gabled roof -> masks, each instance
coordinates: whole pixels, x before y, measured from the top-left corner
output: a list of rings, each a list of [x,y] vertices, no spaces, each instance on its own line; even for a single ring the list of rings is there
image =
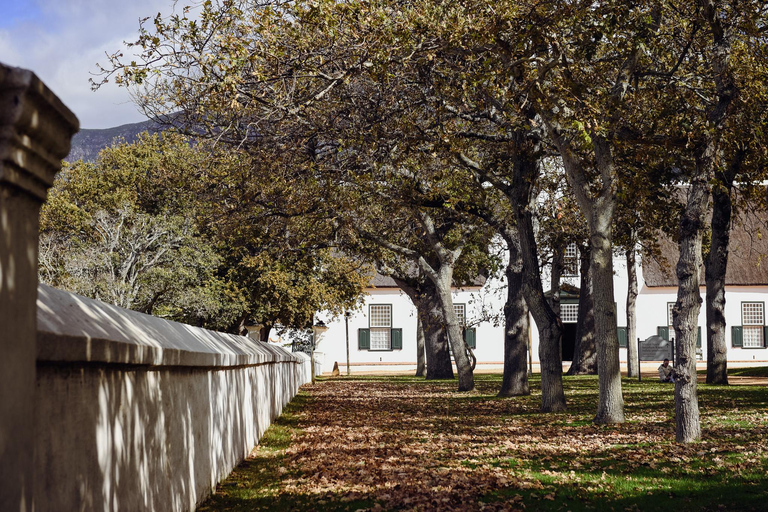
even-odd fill
[[[392,277],[381,274],[377,272],[370,281],[369,286],[371,288],[400,288]],[[473,281],[465,286],[470,287],[482,287],[485,283],[487,279],[483,275],[478,275]]]
[[[768,285],[768,214],[762,212],[758,214],[752,213],[739,215],[735,219],[731,231],[729,256],[726,277],[726,285],[737,286]],[[676,287],[678,283],[675,273],[675,266],[679,259],[679,245],[668,237],[664,236],[659,239],[662,258],[657,259],[647,256],[643,258],[643,275],[646,285],[650,287]],[[700,282],[704,285],[704,268],[702,267]]]

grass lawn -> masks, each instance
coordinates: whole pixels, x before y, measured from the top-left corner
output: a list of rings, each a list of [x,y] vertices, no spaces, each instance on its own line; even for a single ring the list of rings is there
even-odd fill
[[[496,399],[501,375],[476,375],[477,393],[455,393],[456,381],[429,381],[408,377],[358,377],[324,380],[305,388],[267,432],[251,458],[240,465],[199,510],[502,510],[655,510],[768,510],[768,386],[698,386],[704,439],[698,443],[680,446],[674,442],[673,384],[623,379],[626,424],[598,427],[591,422],[597,406],[597,377],[564,377],[569,412],[558,414],[539,414],[540,382],[534,375],[531,397]]]

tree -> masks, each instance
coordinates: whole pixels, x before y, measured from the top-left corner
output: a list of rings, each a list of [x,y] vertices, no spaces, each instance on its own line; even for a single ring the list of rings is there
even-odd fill
[[[96,164],[76,163],[65,170],[51,194],[51,200],[43,212],[43,238],[47,243],[41,268],[41,277],[58,286],[125,307],[215,329],[241,332],[247,319],[272,327],[277,321],[288,327],[306,327],[319,309],[338,314],[357,305],[370,276],[369,267],[318,246],[318,241],[306,235],[307,224],[291,222],[284,208],[264,209],[275,189],[248,181],[252,170],[248,156],[234,151],[222,151],[199,142],[194,146],[178,135],[167,133],[162,135],[142,136],[133,144],[120,144],[102,151]],[[243,197],[257,198],[249,205]],[[254,196],[255,187],[262,196]]]
[[[729,109],[726,129],[721,134],[718,159],[712,183],[712,196],[711,241],[705,256],[707,343],[707,384],[727,384],[727,347],[725,341],[725,280],[730,242],[729,238],[738,180],[740,184],[738,194],[748,196],[747,190],[751,184],[759,183],[764,179],[765,133],[765,112],[768,99],[762,78],[766,69],[766,45],[761,33],[766,21],[765,6],[754,5],[744,7],[731,5],[726,2],[715,2],[705,8],[706,22],[711,28],[717,54],[728,53],[728,39],[731,39],[730,55],[725,56],[726,60],[712,67],[714,72],[721,71],[723,77],[712,76],[716,87],[724,89],[732,88],[733,100],[725,106]]]
[[[660,15],[652,9],[632,8],[607,3],[589,7],[563,20],[565,26],[556,31],[549,47],[555,51],[536,50],[548,64],[534,71],[538,83],[546,85],[536,95],[536,109],[546,125],[548,134],[561,156],[570,185],[589,226],[591,253],[591,269],[598,355],[598,367],[600,398],[595,419],[597,423],[623,422],[624,418],[618,355],[617,323],[613,290],[613,225],[617,204],[616,194],[618,182],[614,143],[617,120],[624,121],[620,113],[640,60],[642,49],[655,30]],[[585,39],[592,38],[592,26],[605,34],[605,43],[599,39],[590,45]],[[629,44],[612,45],[618,29]],[[577,71],[566,63],[572,60],[589,63]],[[597,75],[615,77],[606,85],[594,80]],[[541,32],[539,49],[544,47],[551,35]],[[557,40],[562,34],[573,34],[572,40]],[[581,31],[588,26],[591,33]]]
[[[595,337],[595,326],[594,309],[591,290],[592,286],[590,271],[591,250],[588,244],[584,243],[578,245],[580,270],[580,289],[578,313],[578,322],[573,360],[567,374],[572,375],[597,374],[597,353]]]
[[[675,394],[676,438],[677,442],[690,442],[698,440],[701,434],[698,407],[695,347],[697,318],[700,308],[699,276],[703,264],[701,250],[710,193],[710,182],[714,179],[722,131],[738,94],[738,88],[733,75],[733,69],[730,63],[735,27],[723,9],[714,2],[701,1],[694,15],[700,16],[706,38],[705,49],[711,67],[714,101],[705,107],[706,123],[699,132],[694,152],[694,162],[685,206],[681,220],[679,237],[680,255],[676,270],[679,285],[677,301],[673,307],[673,321],[677,338],[677,354]]]
[[[222,330],[231,327],[242,308],[239,294],[217,274],[221,261],[213,243],[201,235],[195,216],[191,186],[183,186],[182,169],[200,167],[205,157],[183,139],[172,135],[141,135],[136,143],[119,145],[103,150],[95,164],[79,162],[68,165],[60,175],[42,212],[41,239],[45,248],[41,258],[41,281],[123,307]]]
[[[453,379],[454,375],[451,363],[447,333],[434,282],[424,276],[398,275],[390,274],[398,285],[409,297],[417,309],[417,338],[423,338],[424,352],[423,356],[426,360],[426,371],[421,370],[427,380],[440,379]],[[419,376],[418,367],[416,376]]]

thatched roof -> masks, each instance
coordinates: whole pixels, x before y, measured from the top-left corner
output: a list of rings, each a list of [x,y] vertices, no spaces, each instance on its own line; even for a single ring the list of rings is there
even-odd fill
[[[371,288],[400,288],[392,277],[381,274],[377,272],[370,281],[369,286]],[[487,279],[483,276],[479,275],[471,283],[466,286],[469,287],[482,287],[485,283]]]
[[[373,277],[369,283],[369,287],[374,288],[398,288],[398,286],[393,278],[389,276],[382,275],[377,272]]]
[[[768,214],[763,213],[757,214],[753,213],[741,214],[735,220],[731,231],[729,256],[726,277],[726,285],[768,285]],[[664,237],[659,240],[662,258],[643,257],[643,274],[646,285],[650,287],[676,287],[678,283],[675,274],[674,268],[679,258],[679,245],[668,237]],[[704,272],[703,267],[699,282],[704,285]]]

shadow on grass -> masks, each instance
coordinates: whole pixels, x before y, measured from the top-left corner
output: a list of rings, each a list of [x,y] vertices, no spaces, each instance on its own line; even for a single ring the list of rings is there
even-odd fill
[[[712,482],[705,479],[681,477],[660,479],[657,474],[649,474],[645,476],[633,475],[632,480],[605,479],[600,475],[589,475],[579,474],[579,483],[549,485],[551,480],[542,474],[541,480],[544,490],[513,489],[490,493],[480,500],[487,503],[521,503],[529,509],[547,511],[569,510],[573,512],[603,510],[632,511],[765,511],[768,492],[763,483],[756,483]]]
[[[432,510],[705,510],[766,510],[768,501],[767,388],[752,386],[698,386],[704,435],[703,442],[680,446],[674,442],[674,386],[652,381],[622,380],[627,422],[620,425],[594,425],[592,421],[597,405],[597,378],[593,376],[563,377],[569,410],[555,415],[539,413],[541,394],[539,376],[531,378],[531,396],[499,399],[500,375],[477,375],[475,393],[456,393],[456,381],[433,381],[407,376],[361,376],[327,379],[305,389],[267,431],[255,457],[243,463],[200,510],[356,510],[369,508]]]

